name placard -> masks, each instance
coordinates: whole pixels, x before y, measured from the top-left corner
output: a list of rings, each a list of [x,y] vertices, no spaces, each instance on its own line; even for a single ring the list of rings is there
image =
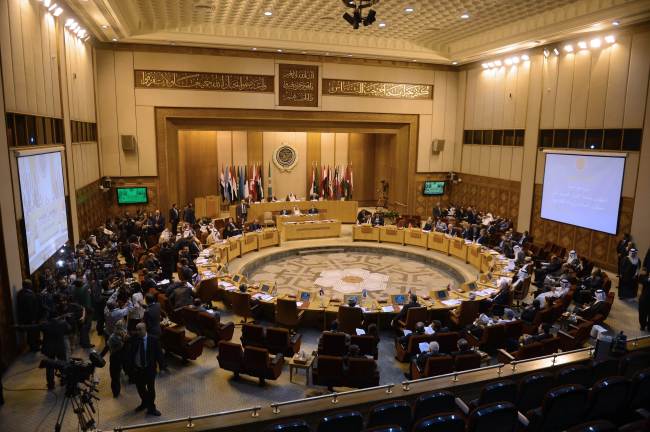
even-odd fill
[[[200,72],[169,71],[147,70],[135,70],[135,88],[142,88],[169,89],[182,89],[243,92],[274,93],[274,77],[270,75],[256,75]]]
[[[284,106],[307,107],[317,107],[318,103],[319,85],[318,66],[311,65],[289,64],[279,64],[279,105]]]
[[[386,82],[333,79],[323,79],[323,95],[353,96],[385,98],[414,100],[433,99],[433,86],[425,84],[394,83]]]

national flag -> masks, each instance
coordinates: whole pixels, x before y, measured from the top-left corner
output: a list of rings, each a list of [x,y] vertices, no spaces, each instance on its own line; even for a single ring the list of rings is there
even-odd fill
[[[264,198],[263,179],[263,169],[261,165],[261,163],[258,167],[259,173],[258,186],[259,198],[261,202]]]
[[[316,186],[315,181],[315,168],[313,164],[312,167],[312,172],[311,183],[309,193],[310,197],[312,197],[314,195]]]
[[[334,187],[333,175],[331,166],[328,165],[328,179],[329,195],[329,199],[333,199],[334,195],[334,191],[333,187]]]
[[[222,168],[219,175],[220,185],[220,194],[225,200],[225,188],[224,169],[222,164]]]
[[[268,168],[268,197],[270,198],[273,196],[272,191],[272,183],[271,166],[269,161]]]
[[[237,200],[236,183],[235,174],[233,168],[234,167],[230,167],[229,177],[230,179],[230,195],[231,193],[230,201],[233,202]]]
[[[249,186],[248,173],[248,165],[247,167],[246,165],[242,167],[243,175],[243,180],[242,184],[243,190],[243,198],[247,200],[250,196]]]

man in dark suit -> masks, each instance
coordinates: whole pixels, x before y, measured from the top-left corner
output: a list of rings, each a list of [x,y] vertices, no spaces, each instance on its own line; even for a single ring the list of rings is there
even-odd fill
[[[157,371],[157,365],[162,364],[162,352],[159,339],[147,334],[145,323],[139,323],[136,327],[136,337],[131,346],[131,354],[130,358],[133,366],[133,376],[138,393],[141,399],[141,403],[135,410],[138,412],[146,409],[148,415],[159,416],[162,414],[156,409],[155,402],[155,379]]]
[[[425,332],[425,326],[423,322],[417,322],[412,333],[402,336],[398,339],[398,341],[402,346],[404,349],[408,348],[409,341],[412,336],[417,335],[423,335]]]
[[[253,232],[261,230],[262,228],[261,224],[260,224],[258,219],[255,219],[253,222],[248,225],[248,230],[249,232]]]
[[[145,297],[147,307],[144,313],[143,322],[145,323],[148,334],[155,337],[160,338],[161,334],[161,309],[160,305],[156,300],[156,296],[148,292]]]
[[[432,213],[433,217],[435,220],[439,219],[444,216],[446,216],[446,212],[441,206],[440,202],[439,201],[433,209]]]
[[[238,206],[237,204],[236,210],[236,214],[238,221],[242,224],[243,224],[247,221],[248,209],[248,205],[243,199]]]
[[[193,302],[193,294],[191,282],[193,277],[192,271],[188,266],[182,269],[180,276],[181,282],[174,288],[169,297],[169,300],[175,310],[176,309],[185,306],[191,305]]]
[[[411,293],[409,297],[409,303],[402,306],[400,311],[395,317],[392,324],[396,327],[399,321],[405,321],[407,315],[407,311],[411,308],[416,307],[420,307],[420,304],[418,302],[417,294]]]
[[[192,203],[188,203],[183,212],[183,217],[184,221],[188,223],[192,226],[196,223],[196,218]]]
[[[429,346],[428,351],[422,353],[418,355],[416,359],[416,363],[419,369],[423,371],[426,365],[427,359],[433,357],[440,355],[439,350],[439,343],[435,341],[431,341],[433,342],[429,342]]]
[[[240,229],[236,226],[232,218],[229,218],[224,228],[223,236],[225,240],[226,239],[233,236],[239,235],[242,233]]]
[[[171,208],[169,211],[169,218],[171,225],[171,231],[174,236],[177,232],[177,230],[178,224],[180,220],[180,215],[179,211],[176,207],[176,203],[173,203]]]
[[[308,214],[312,214],[314,215],[319,213],[319,211],[313,204],[308,211]]]
[[[374,226],[383,226],[384,224],[384,217],[383,212],[377,211],[373,214],[371,222],[373,227]]]
[[[32,281],[26,278],[23,282],[23,286],[17,295],[17,305],[18,323],[25,325],[36,324],[40,317],[40,302],[38,297],[33,290]],[[38,351],[40,343],[40,333],[38,329],[31,328],[26,331],[28,344],[32,352]]]
[[[52,313],[47,321],[39,326],[43,334],[43,342],[41,352],[47,357],[52,360],[66,361],[67,357],[65,339],[66,334],[70,333],[72,328],[66,320],[64,316],[56,316]],[[47,366],[46,371],[47,388],[52,391],[55,387],[54,374],[54,368]]]
[[[164,230],[165,226],[165,219],[163,215],[162,217],[160,210],[156,210],[152,218],[150,219],[149,224],[152,228],[153,232],[157,234],[161,233]]]

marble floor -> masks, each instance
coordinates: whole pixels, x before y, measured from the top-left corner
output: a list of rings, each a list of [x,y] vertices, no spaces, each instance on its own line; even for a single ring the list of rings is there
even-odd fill
[[[108,367],[98,369],[96,375],[99,380],[98,425],[100,430],[111,430],[121,425],[134,424],[171,419],[189,415],[197,415],[257,405],[268,406],[271,402],[298,399],[324,392],[323,387],[305,385],[305,379],[301,372],[290,383],[287,365],[278,381],[268,381],[267,387],[259,388],[257,380],[244,377],[239,381],[233,381],[231,373],[218,368],[215,347],[206,347],[202,356],[198,359],[185,364],[173,357],[169,357],[169,373],[163,373],[157,378],[156,385],[157,392],[156,403],[163,416],[159,418],[151,417],[133,411],[140,401],[134,386],[123,381],[122,393],[119,398],[113,398],[110,391]],[[20,356],[3,377],[6,404],[0,408],[0,431],[15,432],[53,431],[59,406],[63,398],[63,389],[59,387],[53,391],[46,391],[44,371],[37,368],[42,355],[30,353]],[[401,382],[407,366],[394,360],[393,333],[382,331],[379,349],[380,384]],[[630,337],[646,334],[638,330],[636,301],[623,302],[616,299],[607,323],[614,331],[623,330]],[[475,270],[453,258],[415,248],[396,245],[381,245],[385,247],[435,254],[437,259],[443,260],[467,277],[476,277]],[[314,241],[296,241],[283,244],[282,249],[314,245],[351,244],[351,226],[344,226],[342,238]],[[300,331],[303,335],[302,348],[308,352],[315,350],[319,331],[310,327]],[[258,254],[274,253],[272,249],[248,255],[230,263],[231,271],[235,271]],[[62,431],[76,430],[76,421],[69,411],[63,425]],[[84,359],[87,355],[85,350],[76,349],[73,354]],[[93,342],[100,347],[104,346],[97,336],[93,334]],[[237,326],[233,340],[238,342],[241,331]],[[228,311],[223,311],[222,319],[228,320],[232,318]]]

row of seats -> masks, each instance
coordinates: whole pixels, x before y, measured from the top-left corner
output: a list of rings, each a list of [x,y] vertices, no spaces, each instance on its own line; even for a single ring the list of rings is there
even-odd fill
[[[373,387],[379,385],[379,373],[375,359],[364,357],[348,357],[340,356],[318,355],[315,361],[312,373],[313,383],[319,385],[327,386],[331,391],[334,386],[341,386],[359,388]]]
[[[612,376],[598,381],[589,389],[579,384],[560,385],[561,372],[556,379],[550,374],[543,372],[524,377],[519,384],[506,380],[488,384],[482,390],[478,398],[467,403],[447,390],[437,391],[419,396],[412,406],[408,401],[400,400],[383,403],[371,408],[365,426],[362,414],[356,411],[343,412],[323,417],[318,423],[316,432],[355,432],[365,430],[429,432],[435,431],[458,432],[473,431],[512,432],[523,429],[530,431],[563,431],[587,421],[606,420],[616,425],[638,420],[639,412],[645,415],[650,406],[650,368],[639,372],[630,380],[620,376]],[[306,432],[312,430],[306,422],[297,420],[271,426],[268,430],[278,432]],[[627,431],[648,430],[646,422],[627,427]],[[579,425],[574,431],[597,431]]]
[[[297,333],[291,334],[286,328],[272,327],[265,328],[264,326],[253,324],[242,324],[241,344],[246,347],[250,346],[267,349],[270,353],[281,353],[287,357],[291,357],[300,350],[302,335]]]
[[[318,346],[318,355],[342,356],[346,356],[350,345],[356,345],[359,349],[361,354],[371,356],[376,360],[378,359],[378,349],[379,337],[371,335],[349,335],[339,332],[326,331],[321,334]]]
[[[251,346],[242,347],[240,344],[224,341],[218,343],[218,353],[217,357],[219,365],[222,369],[230,371],[234,373],[235,379],[238,379],[240,374],[244,374],[259,378],[259,385],[264,385],[266,379],[275,380],[281,375],[284,363],[284,356],[281,354],[271,355],[268,349]]]

